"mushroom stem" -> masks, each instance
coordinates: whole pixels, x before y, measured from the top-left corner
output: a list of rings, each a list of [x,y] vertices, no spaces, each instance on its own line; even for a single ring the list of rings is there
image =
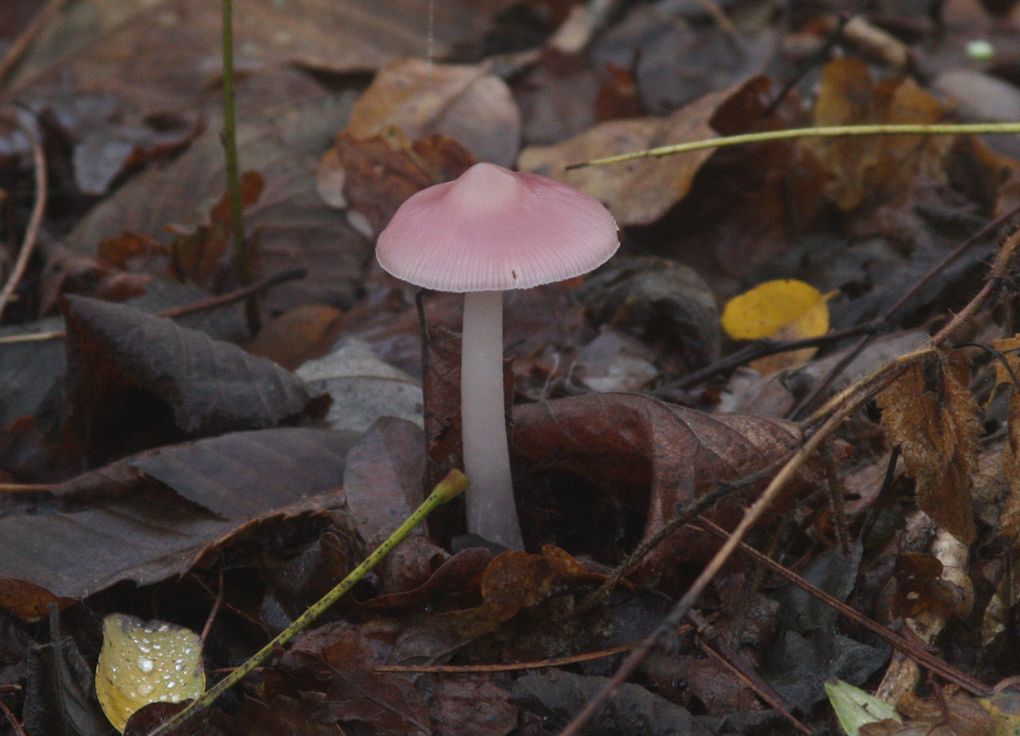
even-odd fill
[[[468,531],[512,549],[522,549],[523,545],[514,499],[507,438],[503,383],[502,291],[466,292],[463,316],[461,377],[461,418],[464,464],[471,486],[466,494]]]

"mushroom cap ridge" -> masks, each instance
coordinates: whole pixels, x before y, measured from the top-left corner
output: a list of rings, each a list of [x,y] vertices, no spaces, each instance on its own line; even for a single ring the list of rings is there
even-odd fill
[[[490,163],[477,163],[455,180],[421,190],[403,203],[378,238],[376,256],[384,271],[419,287],[448,292],[492,291],[530,287],[571,278],[591,271],[609,259],[619,247],[616,222],[601,202],[561,182],[535,174],[515,172]]]

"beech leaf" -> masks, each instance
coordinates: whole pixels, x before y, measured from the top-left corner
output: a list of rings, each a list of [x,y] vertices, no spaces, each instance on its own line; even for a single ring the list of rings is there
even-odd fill
[[[89,446],[94,442],[89,438],[97,421],[117,421],[108,412],[134,388],[153,394],[171,408],[176,426],[187,433],[204,434],[274,426],[305,413],[312,399],[304,383],[293,374],[264,359],[252,356],[233,344],[212,339],[204,333],[176,325],[172,320],[149,315],[129,307],[80,297],[67,298],[67,326],[69,422]]]

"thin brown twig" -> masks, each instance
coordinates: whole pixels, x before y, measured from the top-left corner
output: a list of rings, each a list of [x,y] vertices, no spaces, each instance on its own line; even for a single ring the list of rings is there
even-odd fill
[[[253,294],[266,290],[287,281],[303,278],[306,274],[306,268],[295,268],[283,271],[252,284],[220,295],[210,297],[185,305],[165,309],[156,313],[157,316],[171,318],[197,313],[232,304],[246,299]],[[46,341],[66,338],[66,330],[54,331],[0,337],[0,346],[4,345]]]
[[[207,639],[209,633],[218,612],[222,604],[224,596],[224,573],[222,561],[220,561],[218,572],[218,590],[200,636],[200,641],[204,643]]]
[[[0,62],[0,83],[4,82],[13,69],[17,65],[38,35],[46,26],[63,5],[65,0],[49,0],[36,14],[7,50]]]
[[[13,713],[1,699],[0,701],[0,713],[2,713],[11,725],[14,731],[16,736],[28,736],[21,724]]]
[[[712,628],[702,616],[694,611],[690,611],[689,616],[696,624],[700,633],[705,637],[698,643],[703,652],[720,664],[752,691],[764,702],[784,717],[800,732],[811,735],[812,730],[791,714],[789,707],[778,693],[743,661],[739,654],[733,651],[717,636],[706,635],[702,632],[711,632]]]
[[[903,294],[884,314],[871,322],[881,329],[891,324],[891,317],[907,304],[927,285],[938,275],[974,246],[1000,229],[1020,213],[1020,204],[1009,211],[986,224],[951,252],[934,265]],[[865,334],[790,412],[789,419],[796,420],[802,418],[816,402],[818,398],[874,338],[878,330]]]
[[[21,247],[13,268],[0,293],[0,318],[11,295],[20,283],[38,239],[38,235],[47,201],[47,176],[45,154],[34,132],[12,117],[11,122],[24,132],[30,141],[33,158],[35,186],[35,199],[28,224],[23,237]]]
[[[578,736],[581,729],[615,693],[619,687],[647,657],[660,639],[668,633],[687,613],[736,550],[739,544],[797,472],[846,419],[883,389],[891,385],[912,364],[937,349],[987,301],[1000,281],[1007,276],[1013,256],[1020,245],[1020,232],[1013,232],[1001,245],[981,291],[931,339],[928,347],[905,355],[891,362],[871,376],[849,387],[831,400],[809,420],[808,425],[820,424],[771,481],[758,499],[745,513],[743,519],[660,625],[627,657],[613,676],[561,732],[559,736]]]
[[[974,695],[982,697],[991,692],[991,688],[970,675],[956,668],[932,654],[918,641],[895,632],[872,619],[812,584],[791,570],[759,552],[748,544],[741,542],[738,546],[739,551],[745,554],[835,610],[859,626],[869,630],[890,645],[929,669]],[[703,518],[696,523],[723,540],[731,535],[709,519]]]
[[[462,674],[519,671],[520,670],[559,667],[608,657],[632,650],[639,642],[633,642],[628,644],[612,647],[599,651],[542,660],[503,664],[461,665],[381,665],[373,668],[373,672],[429,673],[434,674]]]
[[[7,494],[33,493],[48,492],[53,488],[53,484],[37,484],[5,483],[0,483],[0,493]]]

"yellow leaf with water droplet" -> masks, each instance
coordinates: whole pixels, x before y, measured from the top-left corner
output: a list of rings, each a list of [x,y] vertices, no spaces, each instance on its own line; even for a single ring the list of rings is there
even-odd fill
[[[199,697],[205,691],[205,677],[202,662],[202,646],[198,635],[186,628],[160,621],[145,622],[135,617],[112,613],[104,618],[103,627],[104,640],[96,668],[96,692],[104,713],[118,731],[123,732],[128,720],[134,712],[153,702],[178,702]]]

